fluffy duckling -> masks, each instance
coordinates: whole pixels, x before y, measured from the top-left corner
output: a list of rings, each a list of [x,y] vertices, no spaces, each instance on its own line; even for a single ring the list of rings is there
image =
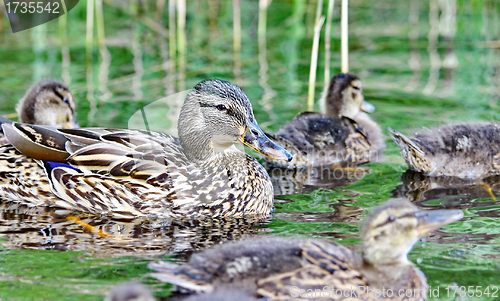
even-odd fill
[[[401,150],[401,153],[409,168],[429,176],[449,176],[473,179],[500,174],[500,123],[463,123],[442,126],[435,129],[426,129],[416,134],[413,138],[409,138],[401,133],[390,128],[388,130],[392,138]]]
[[[206,293],[228,285],[235,289],[243,289],[257,297],[266,297],[272,300],[303,300],[336,299],[339,290],[345,291],[352,300],[377,300],[381,299],[402,300],[427,300],[428,286],[425,276],[407,257],[414,244],[423,236],[446,224],[463,218],[463,213],[459,210],[420,210],[408,200],[392,200],[379,206],[366,220],[363,227],[361,255],[344,246],[327,240],[301,239],[294,239],[275,237],[264,237],[223,244],[192,256],[188,263],[179,266],[168,262],[151,263],[149,267],[157,272],[151,275],[162,281],[176,285],[182,289],[197,293]],[[382,291],[384,287],[386,296],[374,296],[376,290]],[[316,289],[323,293],[330,294],[328,299],[325,295],[313,295]],[[369,288],[373,293],[368,292]]]
[[[372,147],[378,152],[382,152],[385,148],[385,138],[379,125],[369,117],[367,113],[371,113],[376,109],[373,105],[365,101],[362,91],[362,85],[361,81],[355,74],[349,73],[341,73],[334,76],[331,80],[328,89],[320,101],[321,111],[324,115],[337,117],[344,116],[353,119],[362,129],[366,135]]]
[[[378,152],[385,148],[383,137],[379,126],[360,110],[371,112],[375,109],[371,104],[366,103],[362,93],[361,82],[356,75],[349,73],[342,73],[333,77],[322,101],[323,112],[327,115],[313,112],[300,112],[296,117],[276,133],[274,139],[293,154],[294,158],[290,163],[268,160],[272,164],[278,166],[316,166],[324,164],[347,163],[353,163],[357,164],[374,160]]]
[[[63,83],[53,80],[44,80],[34,84],[26,93],[22,99],[18,103],[16,108],[19,118],[19,122],[38,125],[44,125],[53,126],[61,128],[78,128],[75,117],[75,101],[74,97],[69,90]]]
[[[21,98],[16,106],[16,110],[19,118],[19,122],[31,124],[53,126],[63,128],[77,128],[79,127],[76,121],[75,110],[75,102],[74,97],[66,86],[60,82],[52,80],[43,80],[36,83],[30,87],[22,99]],[[8,144],[7,140],[0,132],[0,145]]]
[[[274,198],[272,183],[266,171],[256,159],[238,150],[234,144],[240,142],[271,158],[291,161],[290,153],[269,140],[259,127],[254,117],[250,101],[241,88],[222,80],[206,80],[195,86],[189,93],[182,107],[178,125],[179,139],[162,133],[134,130],[89,128],[77,129],[60,129],[16,123],[3,123],[2,127],[7,138],[16,149],[5,147],[0,149],[0,172],[0,186],[6,199],[32,205],[44,205],[55,206],[123,219],[131,219],[137,217],[183,218],[265,216],[271,213]],[[28,157],[39,160],[34,163]]]

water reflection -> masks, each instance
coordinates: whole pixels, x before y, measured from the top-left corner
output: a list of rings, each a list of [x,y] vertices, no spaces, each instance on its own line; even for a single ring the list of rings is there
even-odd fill
[[[98,217],[79,217],[80,221],[93,227],[82,228],[81,224],[67,219],[67,212],[59,211],[53,208],[43,207],[28,207],[10,202],[6,202],[0,205],[0,238],[7,239],[1,244],[10,249],[45,249],[87,251],[93,256],[102,257],[129,256],[148,257],[168,254],[181,253],[186,256],[194,252],[225,241],[240,239],[268,230],[255,227],[263,225],[268,221],[250,217],[243,219],[220,219],[193,221],[146,221],[138,219],[130,222],[102,219]]]
[[[144,74],[144,69],[142,59],[143,54],[142,49],[141,41],[140,40],[142,35],[139,24],[136,27],[131,40],[131,51],[133,55],[133,61],[134,71],[132,79],[132,85],[131,90],[134,95],[133,100],[143,100],[143,93],[141,88],[142,82],[142,78]]]
[[[261,99],[258,102],[265,112],[269,114],[269,121],[260,123],[264,128],[272,124],[276,123],[277,117],[276,113],[274,113],[273,106],[271,101],[277,93],[268,83],[269,76],[268,73],[269,66],[267,60],[267,45],[266,41],[267,19],[268,8],[270,4],[270,0],[259,0],[259,9],[258,32],[258,49],[259,73],[259,85],[263,88],[264,92]]]
[[[418,49],[419,25],[419,0],[411,0],[410,4],[409,17],[410,30],[408,34],[410,53],[410,58],[408,62],[409,67],[412,72],[412,75],[408,84],[404,89],[409,92],[413,91],[417,86],[419,82],[421,74],[420,69],[420,54]]]
[[[109,74],[109,70],[111,63],[111,56],[108,49],[105,44],[104,18],[103,13],[102,0],[95,0],[96,12],[97,34],[97,39],[99,50],[101,57],[101,62],[99,65],[99,90],[101,94],[99,97],[101,100],[105,101],[109,99],[113,96],[108,88]]]
[[[353,223],[359,222],[365,212],[365,208],[358,206],[355,199],[339,199],[327,206],[334,210],[331,212],[292,212],[294,211],[286,212],[278,212],[273,214],[273,217],[277,219],[284,219],[299,222],[326,222],[330,223],[334,222]],[[281,209],[283,205],[294,201],[287,199],[278,199],[275,203],[276,209]],[[334,233],[327,233],[321,236],[331,237]]]
[[[430,177],[426,176],[421,173],[409,170],[401,175],[402,184],[395,188],[392,192],[392,197],[406,197],[417,204],[421,207],[434,208],[469,208],[489,206],[497,204],[488,191],[490,187],[493,194],[500,192],[500,176],[489,177],[481,180],[477,180],[463,179],[455,177]],[[472,202],[482,198],[488,198],[492,201]],[[442,200],[442,203],[438,205],[429,201],[435,201]]]
[[[273,184],[275,196],[309,193],[319,188],[332,189],[352,184],[362,179],[370,170],[364,167],[350,168],[346,168],[334,166],[320,166],[301,168],[286,168],[269,166],[267,170]]]

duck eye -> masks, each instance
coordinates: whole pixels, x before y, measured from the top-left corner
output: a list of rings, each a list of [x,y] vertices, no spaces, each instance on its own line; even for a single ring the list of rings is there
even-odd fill
[[[352,86],[354,90],[355,89],[356,90],[360,90],[360,87],[358,86]]]
[[[389,216],[388,221],[389,222],[393,222],[397,219],[393,216]]]
[[[217,108],[220,112],[221,111],[227,110],[226,106],[224,105],[218,105]]]
[[[68,97],[64,97],[63,100],[65,103],[69,103],[69,98]]]

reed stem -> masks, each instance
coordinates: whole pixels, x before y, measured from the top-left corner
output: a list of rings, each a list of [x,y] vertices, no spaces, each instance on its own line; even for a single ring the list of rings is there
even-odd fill
[[[233,71],[237,84],[241,84],[241,25],[241,0],[233,0],[233,56],[234,64]]]
[[[341,23],[341,72],[346,74],[349,70],[348,61],[348,0],[342,0]]]
[[[166,0],[157,0],[157,5],[155,13],[155,21],[161,21],[163,15],[164,9],[166,2]]]
[[[178,79],[179,83],[178,88],[179,86],[179,91],[184,91],[186,88],[185,80],[186,76],[186,27],[185,29],[186,21],[186,0],[177,0],[177,11],[178,15],[177,24],[177,37],[178,35],[177,43],[179,54],[178,59],[179,73],[179,77]]]
[[[325,20],[324,16],[321,16],[315,25],[314,30],[314,35],[312,53],[311,58],[310,75],[309,79],[308,96],[308,111],[313,111],[314,103],[315,89],[316,75],[318,55],[319,41],[321,28]]]
[[[169,12],[169,26],[168,30],[169,34],[169,76],[171,80],[171,85],[175,88],[176,72],[176,60],[177,56],[176,51],[177,51],[176,30],[176,0],[169,0],[168,4]]]
[[[91,67],[92,65],[93,36],[94,16],[94,0],[89,0],[87,1],[86,24],[86,62],[87,68]]]
[[[325,33],[325,55],[324,84],[324,88],[328,87],[330,80],[330,71],[331,49],[331,26],[333,14],[334,4],[335,0],[329,0],[328,5]]]
[[[61,1],[62,5],[64,9],[65,14],[59,17],[59,38],[61,46],[61,55],[62,59],[61,70],[61,77],[64,83],[68,86],[71,84],[71,78],[69,70],[70,62],[70,57],[69,48],[67,44],[67,12],[64,1]]]

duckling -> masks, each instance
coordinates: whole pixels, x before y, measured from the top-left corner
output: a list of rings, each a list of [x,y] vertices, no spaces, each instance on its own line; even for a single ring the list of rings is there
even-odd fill
[[[361,86],[361,82],[357,76],[351,73],[342,73],[333,77],[322,101],[323,112],[327,115],[313,112],[301,112],[291,121],[278,131],[274,137],[275,141],[291,152],[295,158],[290,163],[268,160],[272,165],[285,167],[296,166],[317,166],[325,164],[345,163],[352,163],[359,164],[374,160],[378,152],[385,148],[383,137],[379,126],[360,110],[372,112],[374,107],[364,101]]]
[[[401,150],[402,155],[410,169],[423,173],[428,176],[449,176],[473,179],[500,174],[500,123],[462,123],[442,126],[435,129],[426,129],[416,134],[414,138],[409,138],[397,131],[389,128],[389,134]]]
[[[463,218],[462,210],[420,210],[409,201],[395,199],[380,205],[365,221],[363,227],[361,255],[344,246],[327,240],[281,238],[277,237],[263,237],[224,244],[193,255],[187,264],[179,265],[166,262],[150,263],[149,268],[156,271],[152,276],[162,281],[195,293],[206,293],[228,285],[235,289],[243,289],[255,296],[266,297],[272,300],[322,300],[326,299],[373,300],[427,300],[428,287],[425,275],[406,257],[418,239],[444,225]],[[381,291],[384,287],[386,296],[375,295],[376,290]],[[349,296],[338,295],[338,290],[345,291]],[[320,295],[312,295],[319,291]]]
[[[63,128],[77,128],[78,124],[76,123],[75,108],[76,106],[74,97],[69,90],[63,83],[53,80],[43,80],[34,84],[26,93],[16,106],[16,110],[19,117],[19,122],[38,125],[45,125]]]
[[[320,102],[321,111],[324,115],[337,117],[344,116],[351,118],[360,126],[367,137],[372,147],[380,153],[385,149],[385,138],[379,125],[369,117],[368,113],[373,113],[375,109],[373,105],[364,100],[364,96],[362,92],[362,84],[360,79],[353,73],[341,73],[332,77],[328,90],[324,92]]]
[[[16,106],[16,110],[19,118],[19,122],[32,124],[53,126],[63,128],[77,128],[79,127],[76,121],[75,110],[75,101],[73,96],[66,85],[60,82],[53,80],[42,80],[31,86]],[[8,143],[7,139],[0,133],[0,146]]]
[[[250,101],[241,88],[222,80],[206,80],[195,86],[189,93],[181,109],[178,127],[179,139],[162,133],[134,130],[88,128],[76,129],[55,129],[47,127],[17,123],[3,123],[2,127],[7,138],[16,149],[5,147],[0,149],[0,188],[5,199],[33,205],[49,205],[130,220],[135,217],[184,218],[223,217],[241,217],[249,215],[270,215],[273,204],[273,187],[266,170],[252,157],[238,150],[233,143],[240,142],[269,157],[289,161],[292,157],[288,152],[268,139],[259,127],[254,117]],[[26,158],[37,159],[36,164]]]

